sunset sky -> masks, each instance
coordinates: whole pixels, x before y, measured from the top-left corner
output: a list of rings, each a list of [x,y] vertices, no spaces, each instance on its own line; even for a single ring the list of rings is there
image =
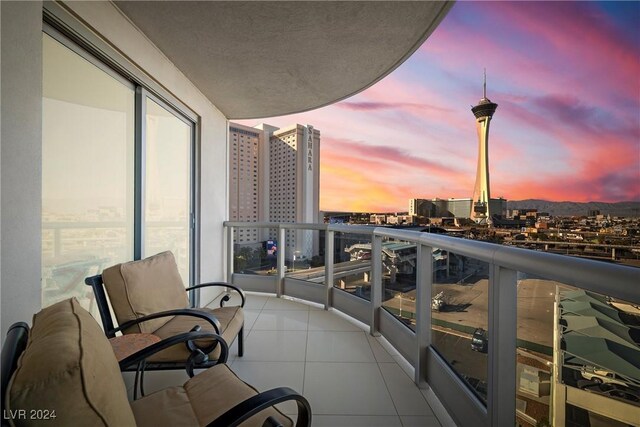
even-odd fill
[[[491,124],[489,149],[492,198],[502,196],[510,200],[538,198],[556,201],[640,201],[640,2],[460,2],[456,3],[443,22],[412,57],[378,84],[345,101],[306,113],[266,119],[241,121],[251,126],[262,121],[281,127],[294,123],[311,124],[321,131],[320,209],[325,210],[358,211],[407,211],[409,198],[472,197],[477,158],[477,140],[474,117],[469,108],[481,99],[483,67],[487,67],[487,97],[499,105]]]

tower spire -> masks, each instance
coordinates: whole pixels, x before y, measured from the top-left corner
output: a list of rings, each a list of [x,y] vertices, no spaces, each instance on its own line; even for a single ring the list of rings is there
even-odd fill
[[[472,111],[476,119],[476,125],[478,133],[478,164],[476,177],[476,181],[473,194],[470,216],[476,223],[485,224],[491,224],[493,211],[490,206],[490,196],[489,169],[488,152],[489,124],[498,105],[492,102],[487,98],[486,89],[486,68],[484,69],[483,90],[483,97],[476,106],[472,107]]]
[[[486,94],[486,68],[484,68],[484,75],[483,92],[483,98],[486,99],[487,99]]]

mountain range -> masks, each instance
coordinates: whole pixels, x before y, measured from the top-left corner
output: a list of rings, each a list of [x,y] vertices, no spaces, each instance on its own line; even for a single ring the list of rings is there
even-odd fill
[[[605,215],[628,217],[636,217],[640,216],[640,201],[628,201],[612,203],[598,202],[588,202],[584,203],[567,201],[557,202],[538,199],[528,199],[516,201],[507,200],[507,209],[519,209],[517,210],[535,209],[539,212],[546,212],[553,216],[587,216],[589,212],[596,210]]]

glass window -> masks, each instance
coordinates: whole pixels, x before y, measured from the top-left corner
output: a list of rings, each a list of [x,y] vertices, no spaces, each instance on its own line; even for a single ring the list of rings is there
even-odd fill
[[[192,259],[191,246],[191,191],[194,124],[154,101],[144,88],[136,94],[136,85],[119,76],[62,38],[43,33],[43,106],[42,225],[43,307],[74,295],[89,311],[96,310],[91,289],[84,285],[84,277],[100,273],[109,266],[168,250],[173,251],[185,285],[189,286]],[[136,141],[135,123],[136,107],[143,109],[142,141]],[[143,149],[143,156],[135,156],[137,144]],[[136,166],[143,170],[144,176],[136,178]],[[136,204],[136,192],[142,196],[140,206]],[[143,224],[140,231],[134,227],[137,223]]]
[[[191,212],[190,206],[191,154],[192,127],[151,99],[146,97],[146,136],[145,147],[146,155],[144,239],[143,257],[169,250],[173,252],[184,284],[189,287]]]
[[[101,272],[105,267],[133,259],[134,187],[134,116],[135,94],[133,86],[120,81],[83,58],[50,36],[43,33],[42,224],[42,305],[47,306],[74,295],[86,309],[95,310],[92,290],[84,284],[84,278]]]

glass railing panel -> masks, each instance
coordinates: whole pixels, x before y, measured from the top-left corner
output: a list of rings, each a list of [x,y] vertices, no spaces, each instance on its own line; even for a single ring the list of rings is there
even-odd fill
[[[554,319],[556,288],[565,289],[564,285],[554,281],[518,272],[517,277],[517,334],[516,367],[516,420],[524,425],[549,425],[552,416],[551,409],[552,402],[551,393],[552,389],[551,384],[553,376]]]
[[[307,281],[312,283],[321,284],[325,284],[325,267],[324,247],[325,230],[299,229],[291,229],[285,231],[286,244],[285,253],[285,265],[286,269],[285,276],[294,279]]]
[[[347,292],[364,299],[370,302],[371,296],[372,272],[372,265],[371,261],[372,251],[372,239],[371,235],[353,233],[335,232],[334,237],[334,248],[333,259],[334,267],[333,284],[334,288]]]
[[[94,222],[92,223],[43,223],[43,278],[42,305],[47,306],[66,298],[73,296],[94,315],[98,315],[97,308],[92,289],[84,284],[84,279],[89,276],[102,273],[104,269],[120,261],[126,260],[131,256],[128,245],[130,241],[130,229],[124,222]]]
[[[234,227],[233,237],[234,241],[234,250],[233,254],[234,260],[234,274],[259,275],[275,275],[277,266],[277,241],[273,238],[269,238],[265,229],[254,227]]]
[[[466,256],[434,248],[432,255],[433,259],[432,316],[432,328],[431,333],[432,345],[446,361],[457,375],[466,382],[480,400],[486,404],[487,397],[488,357],[488,342],[491,334],[488,328],[488,300],[489,264]]]
[[[564,413],[566,425],[576,425],[588,420],[589,425],[627,425],[636,423],[640,418],[640,307],[637,300],[635,304],[555,282],[545,281],[546,288],[539,291],[553,294],[557,303],[551,313],[555,313],[552,322],[545,328],[551,329],[554,343],[552,354],[559,369],[558,375],[551,375],[551,405],[556,405],[556,413]],[[547,310],[550,304],[546,304],[541,309]]]
[[[416,316],[416,286],[417,264],[417,243],[392,239],[383,239],[382,246],[382,307],[415,332]]]

